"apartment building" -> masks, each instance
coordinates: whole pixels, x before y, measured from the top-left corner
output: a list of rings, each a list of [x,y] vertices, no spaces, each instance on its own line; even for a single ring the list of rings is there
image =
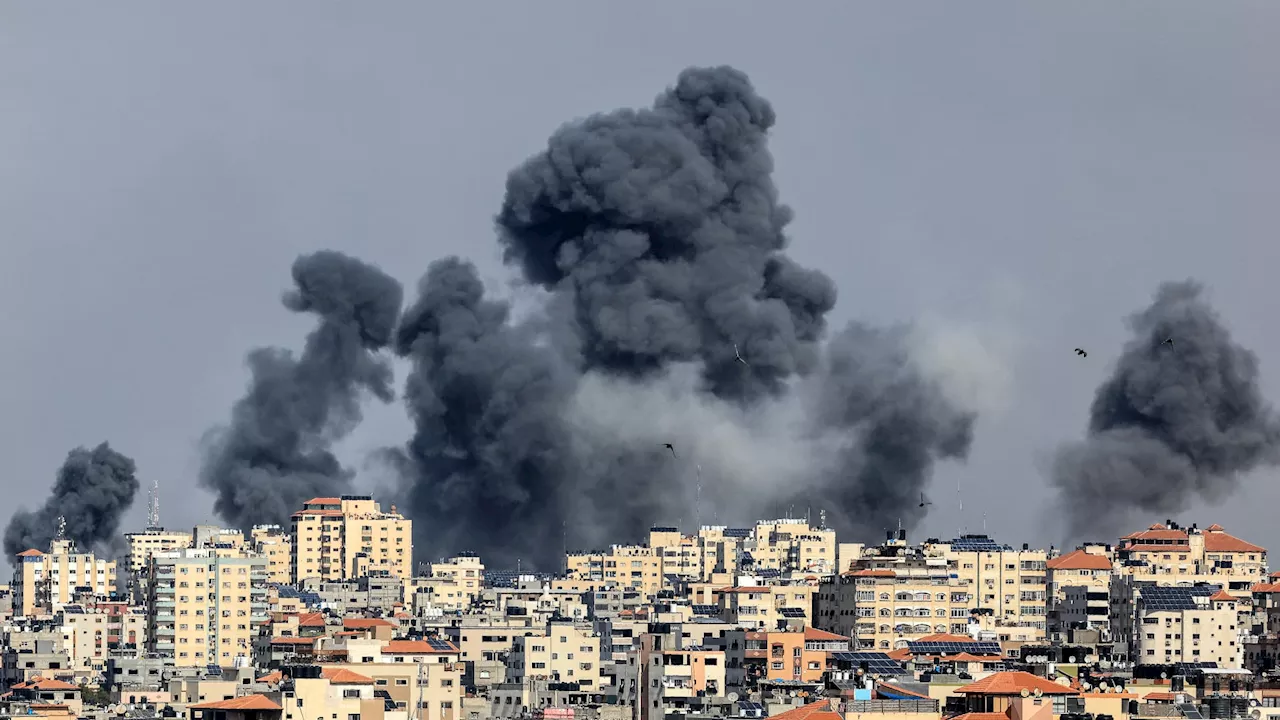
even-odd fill
[[[1192,587],[1147,586],[1142,588],[1136,604],[1136,623],[1133,647],[1133,662],[1144,664],[1163,664],[1213,662],[1220,668],[1238,668],[1243,666],[1243,649],[1237,624],[1238,600],[1217,586],[1200,585]]]
[[[600,638],[589,629],[583,628],[571,622],[550,622],[540,634],[514,636],[506,667],[506,682],[524,684],[528,679],[543,678],[556,682],[577,684],[581,691],[594,692],[600,688]]]
[[[62,624],[64,643],[73,667],[93,670],[99,672],[105,670],[107,658],[111,652],[125,650],[140,650],[145,646],[147,618],[142,608],[130,607],[123,603],[105,603],[100,606],[83,607],[78,605],[68,605],[63,609]]]
[[[663,589],[663,576],[664,558],[663,553],[653,547],[641,545],[613,545],[607,551],[569,553],[566,559],[567,576],[572,579],[596,582],[601,587],[619,587],[636,591],[647,597],[652,597]]]
[[[818,590],[815,626],[842,636],[852,636],[858,650],[888,651],[905,647],[909,643],[929,634],[950,632],[963,633],[967,631],[973,599],[969,588],[954,583],[942,558],[933,558],[927,563],[902,564],[898,569],[866,568],[847,572],[823,581]]]
[[[1114,568],[1105,546],[1088,546],[1046,561],[1046,574],[1049,606],[1048,613],[1049,629],[1058,633],[1068,628],[1109,629],[1110,601],[1110,587]]]
[[[686,647],[667,643],[661,635],[645,634],[638,639],[635,662],[619,669],[618,680],[619,701],[634,708],[633,718],[640,720],[660,720],[664,718],[694,714],[724,716],[723,710],[729,705],[726,674],[727,664],[724,649],[699,646]]]
[[[292,540],[287,531],[277,525],[259,525],[252,528],[250,534],[250,543],[255,554],[264,558],[267,564],[266,569],[269,582],[280,584],[290,584],[292,580]]]
[[[291,578],[294,585],[305,579],[341,580],[379,573],[405,579],[412,577],[412,521],[399,514],[394,506],[386,513],[369,495],[346,495],[338,498],[313,498],[305,503],[303,509],[292,516]]]
[[[1044,630],[1047,626],[1048,593],[1047,588],[1047,550],[1034,549],[1025,544],[1019,549],[997,543],[985,534],[965,534],[953,541],[926,541],[925,554],[939,554],[946,559],[948,569],[961,587],[967,588],[973,597],[972,607],[992,611],[999,625],[1024,626]]]
[[[129,551],[129,572],[133,577],[144,576],[148,568],[150,556],[156,552],[164,552],[189,547],[192,543],[192,536],[190,532],[167,530],[163,528],[148,528],[140,532],[125,533]]]
[[[1222,585],[1225,591],[1239,598],[1247,598],[1253,585],[1267,579],[1267,554],[1265,548],[1229,535],[1222,526],[1215,524],[1201,530],[1196,525],[1186,528],[1170,521],[1166,524],[1156,524],[1121,538],[1116,551],[1119,572],[1130,576],[1138,583],[1151,582],[1161,585],[1190,585],[1205,583]]]
[[[822,575],[837,572],[837,547],[835,530],[821,528],[813,528],[807,519],[784,518],[757,522],[753,529],[753,535],[748,546],[756,570],[775,570],[782,574],[793,573]]]
[[[54,539],[47,553],[32,548],[20,553],[16,557],[13,588],[15,614],[25,617],[59,612],[79,594],[86,592],[94,595],[105,596],[116,591],[116,561],[98,558],[91,552],[79,552],[71,539]]]
[[[463,554],[430,564],[428,568],[430,577],[451,580],[454,588],[470,602],[474,600],[483,589],[483,582],[485,567],[480,557],[473,554]]]
[[[150,562],[147,619],[148,652],[173,659],[178,666],[229,665],[249,663],[258,626],[268,621],[266,560],[243,552],[238,556],[228,556],[212,548],[178,550],[153,554]]]

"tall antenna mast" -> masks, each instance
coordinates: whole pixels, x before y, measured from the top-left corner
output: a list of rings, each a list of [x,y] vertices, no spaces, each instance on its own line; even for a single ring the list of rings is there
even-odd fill
[[[64,516],[59,516],[57,519],[57,530],[56,539],[61,540],[65,539],[66,525],[66,520]]]
[[[958,519],[961,524],[958,528],[957,538],[963,537],[963,518],[964,514],[963,503],[963,498],[961,492],[961,488],[959,474],[957,474],[956,486],[958,503]]]
[[[160,529],[159,506],[159,485],[158,478],[154,480],[149,496],[147,524],[147,528]]]
[[[701,523],[702,519],[701,510],[702,484],[702,472],[700,464],[695,465],[697,477],[695,504],[695,533],[701,529]]]
[[[825,508],[820,509],[819,516],[819,529],[826,529],[826,513]]]

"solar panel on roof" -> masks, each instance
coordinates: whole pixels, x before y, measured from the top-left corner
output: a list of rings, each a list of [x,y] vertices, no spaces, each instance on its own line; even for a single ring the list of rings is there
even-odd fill
[[[802,608],[784,607],[779,611],[783,618],[802,618],[806,616]]]
[[[759,703],[748,701],[739,701],[738,706],[743,710],[763,710],[763,705]]]
[[[847,663],[855,669],[865,662],[869,673],[881,675],[897,675],[905,672],[905,665],[893,660],[887,654],[880,652],[836,652],[831,655],[838,661]]]
[[[1002,651],[998,642],[983,641],[965,642],[938,642],[934,641],[918,642],[908,642],[908,650],[913,654],[947,655],[965,652],[976,655],[1002,655]]]
[[[695,615],[703,615],[710,616],[719,614],[719,608],[714,605],[693,605],[692,610]]]
[[[437,638],[427,638],[426,641],[432,650],[447,652],[453,651],[454,647],[450,642]]]
[[[757,571],[758,576],[762,578],[773,578],[778,577],[782,574],[779,570],[773,569],[761,569]]]
[[[723,535],[726,537],[743,538],[748,538],[751,534],[751,530],[746,528],[728,528],[723,531]]]

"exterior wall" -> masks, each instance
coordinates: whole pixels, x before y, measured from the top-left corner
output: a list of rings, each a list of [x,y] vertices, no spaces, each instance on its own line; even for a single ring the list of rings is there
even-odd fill
[[[304,508],[292,517],[291,577],[294,585],[310,577],[328,580],[354,579],[371,573],[383,573],[403,579],[412,577],[412,522],[392,510],[385,514],[369,496],[344,496],[340,498],[316,498],[304,504]]]

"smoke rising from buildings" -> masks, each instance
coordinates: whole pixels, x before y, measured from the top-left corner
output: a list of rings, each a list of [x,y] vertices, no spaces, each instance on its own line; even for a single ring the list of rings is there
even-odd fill
[[[490,566],[557,567],[562,548],[598,547],[611,540],[636,540],[653,523],[740,522],[797,507],[825,508],[839,530],[867,530],[919,519],[918,499],[936,460],[966,456],[975,419],[914,356],[912,328],[876,329],[854,324],[825,343],[826,315],[835,305],[836,287],[822,272],[801,267],[784,254],[791,211],[778,201],[766,139],[776,114],[743,74],[729,67],[687,69],[650,109],[613,111],[564,126],[552,135],[546,148],[510,173],[497,225],[506,260],[547,294],[538,316],[514,321],[507,303],[487,296],[473,266],[454,257],[436,262],[424,277],[396,336],[396,352],[414,363],[404,394],[417,432],[396,459],[405,481],[403,507],[416,519],[417,547],[425,557],[463,550],[479,551]],[[680,449],[677,460],[662,446],[666,441]],[[735,343],[748,364],[735,360]]]
[[[35,511],[17,510],[12,517],[4,534],[4,551],[11,559],[18,553],[32,548],[47,552],[59,529],[59,516],[65,520],[65,535],[85,551],[109,545],[115,538],[123,515],[131,505],[139,488],[134,461],[111,448],[108,443],[104,442],[91,450],[82,447],[72,450],[58,472],[49,497],[41,508]]]
[[[247,394],[234,405],[230,425],[210,432],[200,476],[201,485],[216,491],[215,512],[230,525],[243,528],[264,523],[287,525],[290,515],[312,496],[340,495],[349,485],[352,475],[331,452],[332,444],[346,435],[361,421],[361,400],[365,392],[387,403],[394,398],[390,360],[377,354],[391,343],[403,299],[401,284],[376,267],[337,252],[323,251],[299,257],[291,267],[295,288],[283,296],[285,308],[317,315],[320,323],[308,336],[301,357],[275,347],[255,349],[247,357],[252,376]]]
[[[1234,342],[1218,314],[1206,303],[1201,285],[1187,281],[1161,284],[1150,306],[1128,319],[1133,336],[1124,349],[1113,373],[1098,389],[1091,407],[1087,439],[1061,448],[1054,459],[1051,474],[1072,540],[1113,537],[1134,511],[1165,514],[1183,510],[1194,497],[1217,501],[1235,492],[1240,474],[1280,459],[1280,422],[1260,391],[1256,355]]]

